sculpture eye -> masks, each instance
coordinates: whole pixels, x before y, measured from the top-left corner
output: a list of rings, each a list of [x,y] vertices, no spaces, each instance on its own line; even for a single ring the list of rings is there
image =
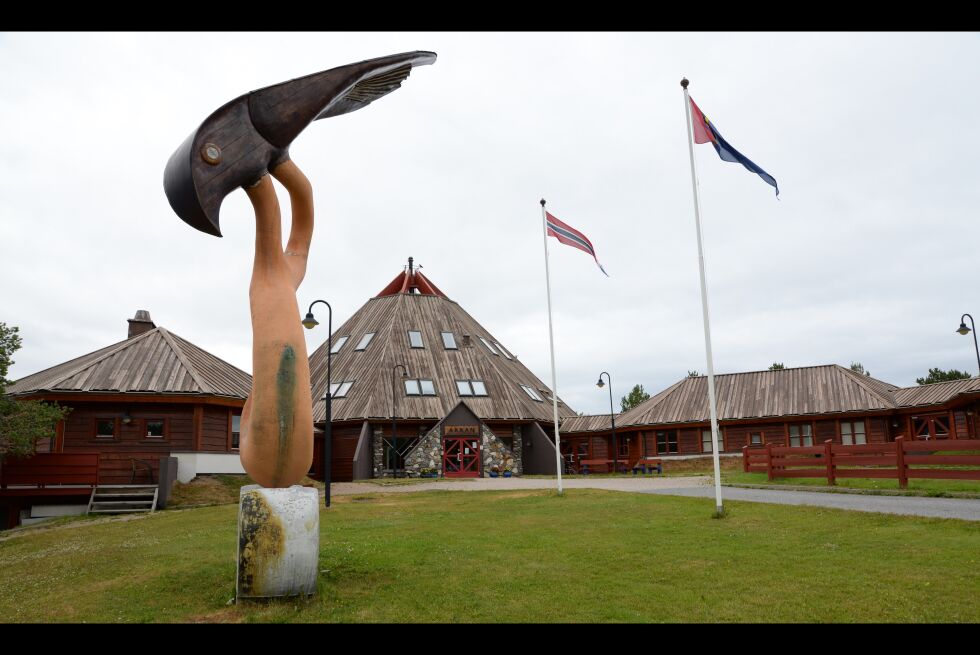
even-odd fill
[[[220,163],[221,159],[221,151],[220,147],[212,143],[206,143],[202,148],[201,155],[205,162],[212,165],[216,165]]]

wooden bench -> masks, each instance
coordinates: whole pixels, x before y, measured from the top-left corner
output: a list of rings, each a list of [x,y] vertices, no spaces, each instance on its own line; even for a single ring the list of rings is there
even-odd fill
[[[637,474],[637,471],[641,471],[643,474],[652,473],[655,468],[658,474],[662,474],[662,459],[645,458],[637,461],[632,468],[634,474]]]
[[[582,474],[590,474],[592,466],[602,466],[606,467],[607,471],[612,469],[614,463],[614,459],[583,459],[578,461],[582,469]],[[624,473],[628,465],[628,461],[626,458],[617,460],[620,467]]]

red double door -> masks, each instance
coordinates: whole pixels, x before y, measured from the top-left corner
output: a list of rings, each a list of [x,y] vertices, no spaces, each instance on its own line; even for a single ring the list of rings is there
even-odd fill
[[[470,437],[444,437],[444,454],[443,469],[445,477],[480,477],[480,437],[468,436]]]

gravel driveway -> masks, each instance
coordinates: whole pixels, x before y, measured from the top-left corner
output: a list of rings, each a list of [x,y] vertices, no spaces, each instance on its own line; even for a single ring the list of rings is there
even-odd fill
[[[511,477],[513,478],[475,478],[389,486],[362,482],[332,483],[331,488],[331,496],[371,493],[398,493],[437,490],[468,491],[533,489],[556,489],[556,479]],[[686,477],[589,478],[563,479],[563,488],[587,488],[634,492],[641,492],[667,488],[674,489],[691,489],[710,484],[710,478],[703,476]]]
[[[816,506],[857,511],[958,519],[980,521],[980,500],[966,499],[817,492],[723,487],[723,499],[751,502]],[[534,489],[556,489],[555,479],[513,477],[509,478],[478,478],[387,486],[363,482],[335,483],[330,487],[333,496],[373,493],[405,493],[435,490],[466,491]],[[694,497],[715,498],[710,476],[690,476],[692,477],[572,478],[563,480],[563,489],[585,488]]]
[[[945,518],[953,518],[980,522],[980,499],[939,498],[906,496],[887,496],[863,494],[818,492],[722,487],[722,499],[752,502],[817,506],[858,511]],[[714,488],[709,486],[696,488],[678,486],[673,488],[644,489],[640,492],[695,497],[714,498]]]

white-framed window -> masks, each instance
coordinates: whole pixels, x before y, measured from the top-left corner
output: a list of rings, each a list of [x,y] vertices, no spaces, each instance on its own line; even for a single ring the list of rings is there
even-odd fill
[[[458,349],[455,338],[453,332],[449,331],[442,331],[441,334],[445,349]]]
[[[482,380],[455,380],[459,396],[486,396],[488,395],[485,384]]]
[[[713,453],[713,448],[712,431],[709,427],[709,429],[702,429],[701,433],[702,451],[704,453]]]
[[[501,346],[498,342],[494,341],[493,343],[505,358],[509,360],[513,359],[507,350]]]
[[[866,429],[864,420],[858,420],[854,421],[840,421],[841,437],[841,441],[843,445],[863,445],[867,443],[866,438]]]
[[[333,354],[337,354],[349,338],[349,336],[343,336],[334,341],[330,353]]]
[[[404,381],[406,395],[413,396],[419,395],[428,396],[435,396],[436,394],[433,381],[430,379],[410,379]]]
[[[339,383],[333,383],[330,385],[331,395],[332,398],[341,398],[345,397],[352,386],[354,382],[352,381],[346,381]]]
[[[412,348],[424,348],[422,337],[422,333],[420,331],[416,331],[410,330],[408,333],[410,344]]]
[[[520,386],[531,399],[539,402],[543,402],[543,400],[533,388],[529,386],[524,384],[520,384]]]
[[[482,337],[478,337],[488,350],[494,355],[499,355],[499,354],[492,344],[488,340],[481,336]]]
[[[788,428],[790,444],[791,447],[804,447],[813,445],[812,430],[812,424],[808,423],[791,425]]]
[[[368,346],[371,341],[376,334],[373,332],[368,332],[363,335],[355,350],[358,351],[364,351]]]

